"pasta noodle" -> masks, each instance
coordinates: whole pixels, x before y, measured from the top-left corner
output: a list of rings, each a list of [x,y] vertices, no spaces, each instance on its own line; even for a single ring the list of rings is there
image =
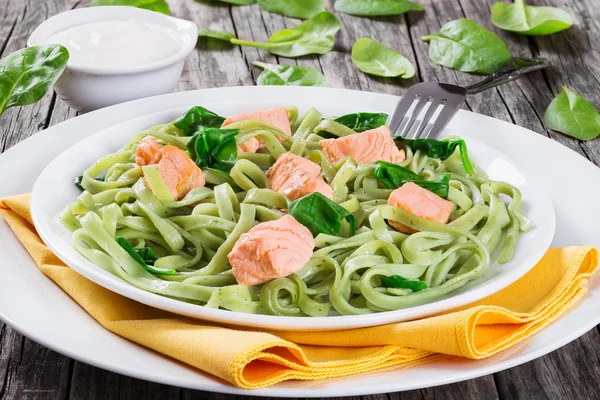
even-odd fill
[[[435,300],[482,276],[490,264],[490,256],[499,248],[498,263],[511,260],[520,233],[530,229],[531,222],[521,214],[521,193],[508,183],[492,181],[477,166],[473,175],[466,174],[458,149],[446,160],[428,157],[423,151],[404,146],[406,158],[400,165],[431,181],[450,175],[448,198],[455,205],[448,224],[429,221],[387,204],[391,191],[375,179],[373,163],[358,164],[351,157],[332,164],[320,148],[319,140],[354,134],[353,130],[311,109],[304,117],[297,119],[297,109],[289,108],[293,137],[288,137],[273,126],[254,120],[241,121],[228,125],[226,129],[238,129],[237,144],[258,136],[266,146],[259,153],[241,153],[229,174],[205,168],[206,186],[193,189],[179,201],[160,201],[144,182],[141,169],[135,162],[135,150],[141,139],[149,136],[164,145],[169,144],[184,150],[189,139],[172,123],[155,126],[134,135],[123,148],[98,160],[83,173],[81,185],[85,190],[61,213],[62,224],[73,232],[72,245],[88,260],[140,289],[199,305],[241,312],[291,316],[355,315],[406,308]],[[227,257],[239,237],[258,223],[279,219],[288,207],[287,197],[271,190],[266,172],[280,155],[288,151],[320,164],[325,181],[333,188],[333,200],[355,216],[357,233],[350,237],[347,227],[338,235],[318,234],[313,255],[305,267],[293,275],[272,280],[262,285],[249,287],[237,284]],[[135,248],[150,247],[157,255],[154,273],[148,271],[116,242],[115,238],[124,238]],[[396,276],[425,283],[427,288],[419,290],[383,286],[381,276]],[[395,221],[419,231],[409,235],[398,232],[387,224],[387,220]]]

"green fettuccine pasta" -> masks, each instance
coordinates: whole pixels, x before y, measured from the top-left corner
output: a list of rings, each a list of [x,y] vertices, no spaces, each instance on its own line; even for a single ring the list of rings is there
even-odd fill
[[[217,164],[203,168],[206,184],[193,189],[177,201],[161,201],[148,186],[136,161],[136,150],[141,140],[150,137],[162,145],[172,145],[188,153],[190,140],[199,140],[184,130],[181,119],[134,134],[125,146],[93,163],[76,181],[84,191],[62,212],[61,221],[73,234],[72,245],[88,260],[142,290],[204,306],[241,312],[291,316],[353,315],[394,310],[433,301],[482,276],[491,262],[490,255],[500,248],[498,262],[508,262],[512,257],[520,234],[530,228],[530,222],[521,212],[522,199],[519,190],[508,183],[492,181],[476,166],[468,174],[458,147],[442,158],[430,158],[427,149],[412,149],[410,143],[397,143],[406,153],[405,161],[397,164],[403,176],[378,173],[376,163],[357,163],[349,157],[332,164],[320,147],[319,140],[356,134],[351,128],[312,109],[298,120],[296,109],[288,108],[293,136],[288,136],[275,127],[256,120],[239,121],[226,126],[237,133],[232,138],[238,145],[252,138],[259,138],[265,147],[256,153],[240,152],[224,170]],[[286,197],[269,188],[268,170],[282,154],[289,151],[318,163],[324,180],[333,190],[333,202],[319,197],[292,205],[296,213],[319,211],[327,217],[313,224],[310,229],[316,236],[312,258],[299,272],[248,288],[237,283],[227,257],[241,235],[259,223],[279,219],[292,204]],[[387,203],[391,191],[409,181],[426,188],[443,185],[443,195],[455,205],[448,224],[426,220]],[[399,233],[390,226],[389,221],[394,221],[418,231],[412,234]],[[221,117],[201,108],[203,113],[220,122]],[[313,210],[322,206],[328,210]]]

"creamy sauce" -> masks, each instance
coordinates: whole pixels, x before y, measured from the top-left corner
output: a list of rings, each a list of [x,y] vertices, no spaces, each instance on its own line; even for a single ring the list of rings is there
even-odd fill
[[[90,23],[70,28],[55,34],[47,40],[47,43],[60,44],[67,48],[70,54],[69,64],[92,66],[119,67],[143,65],[169,57],[182,49],[183,43],[181,36],[174,31],[158,25],[139,20],[112,20]]]

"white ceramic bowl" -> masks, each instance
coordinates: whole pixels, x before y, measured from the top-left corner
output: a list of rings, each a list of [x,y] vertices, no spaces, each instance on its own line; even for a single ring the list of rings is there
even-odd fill
[[[81,192],[73,184],[73,179],[102,156],[117,150],[129,140],[130,136],[151,126],[173,120],[195,105],[202,105],[220,115],[227,116],[278,106],[297,105],[301,115],[313,106],[326,115],[341,115],[358,111],[377,112],[391,112],[396,104],[396,98],[379,95],[329,89],[273,86],[222,88],[197,92],[181,92],[155,98],[162,106],[162,110],[112,126],[82,140],[56,158],[39,176],[32,190],[31,213],[37,231],[48,246],[59,258],[80,274],[108,289],[147,305],[195,318],[229,324],[281,330],[326,330],[349,329],[416,319],[463,306],[493,294],[517,280],[531,269],[548,249],[555,231],[555,217],[552,203],[545,192],[538,185],[538,177],[522,173],[519,165],[493,148],[469,136],[480,131],[485,131],[485,127],[477,126],[461,132],[446,130],[444,135],[460,135],[467,141],[470,157],[494,179],[509,182],[521,190],[524,202],[524,212],[534,223],[534,229],[520,236],[513,260],[505,264],[492,263],[482,278],[475,280],[443,297],[426,304],[394,311],[352,316],[304,317],[288,317],[234,312],[206,307],[150,293],[129,284],[87,260],[72,245],[72,233],[61,224],[59,215],[66,205],[73,201]],[[170,99],[176,100],[184,97],[189,100],[172,109],[165,109],[165,104],[171,105]],[[357,100],[354,104],[347,96]],[[380,98],[390,100],[377,102]]]
[[[50,18],[37,27],[28,39],[27,46],[44,45],[48,39],[56,33],[75,26],[107,20],[119,20],[138,19],[170,29],[179,34],[183,43],[181,50],[166,58],[142,65],[119,67],[88,66],[68,64],[65,71],[54,86],[55,91],[76,110],[88,111],[135,99],[172,92],[181,74],[185,58],[194,49],[197,39],[197,27],[193,22],[175,18],[159,13],[139,8],[119,6],[105,6],[78,9],[60,13]]]

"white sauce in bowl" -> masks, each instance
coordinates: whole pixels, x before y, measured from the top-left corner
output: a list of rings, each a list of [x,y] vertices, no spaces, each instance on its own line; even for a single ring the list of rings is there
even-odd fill
[[[91,66],[117,67],[136,66],[147,64],[166,58],[180,51],[183,47],[183,41],[180,35],[173,30],[154,24],[139,20],[132,19],[130,20],[110,20],[90,23],[66,29],[55,34],[48,39],[45,43],[60,44],[67,48],[70,54],[69,64]]]

